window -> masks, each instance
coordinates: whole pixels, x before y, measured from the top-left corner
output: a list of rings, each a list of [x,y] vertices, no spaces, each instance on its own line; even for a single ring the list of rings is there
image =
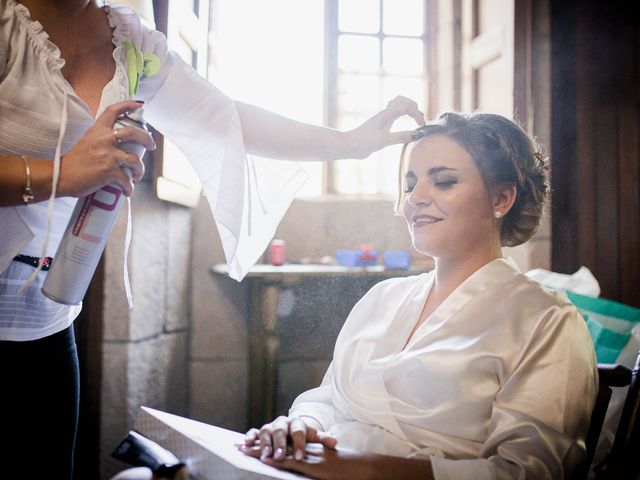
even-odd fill
[[[191,0],[182,2],[174,1],[165,3],[158,10],[159,28],[166,33],[169,48],[179,54],[185,62],[189,63],[202,75],[206,74],[207,60],[207,37],[209,18],[209,6],[206,0]],[[185,156],[175,144],[164,138],[158,143],[158,149],[154,155],[154,166],[155,188],[158,198],[194,208],[199,203],[201,196],[201,184],[193,168]]]
[[[343,130],[353,128],[367,119],[398,94],[415,99],[426,112],[427,84],[427,16],[425,0],[327,0],[326,38],[327,50],[327,120],[329,125]],[[331,163],[326,166],[326,187],[328,192],[347,194],[373,194],[394,195],[396,189],[398,161],[401,146],[393,146],[373,154],[367,161],[347,160]],[[412,129],[416,126],[411,119],[403,118],[396,123],[394,129]]]
[[[210,55],[208,78],[227,95],[238,100],[254,104],[294,119],[315,124],[323,124],[323,28],[324,0],[213,0],[211,4]],[[300,192],[306,196],[316,196],[322,193],[322,164],[318,162],[304,162],[303,167],[312,175]]]
[[[388,101],[399,94],[414,98],[423,109],[427,95],[427,57],[426,0],[217,0],[211,0],[210,54],[208,77],[226,94],[236,99],[255,104],[297,120],[345,129],[354,127],[385,106]],[[303,196],[315,196],[325,193],[395,195],[399,147],[389,147],[366,161],[344,160],[329,163],[306,162],[302,165],[312,177],[299,193]],[[396,122],[395,129],[412,129],[416,126],[409,118]]]

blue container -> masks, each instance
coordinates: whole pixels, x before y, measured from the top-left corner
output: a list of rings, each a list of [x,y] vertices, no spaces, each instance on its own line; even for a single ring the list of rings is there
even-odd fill
[[[357,263],[361,253],[359,250],[337,250],[335,254],[336,260],[339,265],[349,267],[357,266]]]
[[[390,269],[408,269],[410,265],[410,261],[411,253],[408,251],[388,251],[383,254],[383,263],[385,268]]]
[[[358,267],[373,266],[377,264],[377,255],[375,250],[370,252],[370,257],[367,261],[362,259],[362,251],[358,250],[337,250],[335,254],[336,260],[339,265],[349,267]]]

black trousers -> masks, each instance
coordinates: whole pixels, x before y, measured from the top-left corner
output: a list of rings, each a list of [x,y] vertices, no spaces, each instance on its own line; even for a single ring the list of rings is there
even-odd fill
[[[0,341],[0,434],[2,438],[0,450],[0,478],[13,478],[36,479],[53,478],[63,480],[73,478],[73,457],[78,419],[79,401],[79,367],[73,325],[63,331],[42,339],[24,342]]]

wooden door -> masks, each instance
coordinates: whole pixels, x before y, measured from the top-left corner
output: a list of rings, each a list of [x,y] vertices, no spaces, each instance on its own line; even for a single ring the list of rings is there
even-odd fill
[[[500,114],[513,119],[514,98],[514,0],[462,0],[462,55],[461,64],[462,73],[461,104],[463,112],[471,112],[477,110]]]

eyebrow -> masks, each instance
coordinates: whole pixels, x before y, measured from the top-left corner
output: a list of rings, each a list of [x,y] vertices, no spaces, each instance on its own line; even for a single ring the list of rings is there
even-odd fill
[[[448,167],[441,166],[439,167],[434,167],[428,170],[428,175],[432,176],[443,171],[456,171],[459,169]],[[408,171],[405,176],[407,178],[417,178],[417,175],[412,171]]]

